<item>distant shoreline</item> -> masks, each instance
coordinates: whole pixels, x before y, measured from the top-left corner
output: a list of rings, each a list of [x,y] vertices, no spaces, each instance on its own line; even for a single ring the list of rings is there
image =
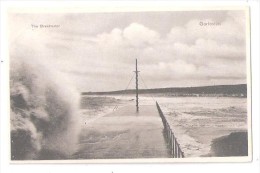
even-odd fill
[[[217,85],[211,86],[191,87],[182,87],[164,88],[144,89],[139,89],[139,94],[154,94],[158,96],[163,96],[184,97],[239,97],[246,98],[247,96],[247,85],[245,84],[240,84],[236,85]],[[81,95],[119,95],[126,94],[124,95],[131,94],[135,94],[136,90],[132,89],[130,90],[109,91],[105,92],[82,92]]]

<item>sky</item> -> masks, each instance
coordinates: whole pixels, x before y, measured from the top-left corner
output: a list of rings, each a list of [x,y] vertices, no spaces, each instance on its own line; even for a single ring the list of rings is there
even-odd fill
[[[72,82],[79,91],[109,91],[125,89],[135,70],[135,59],[137,59],[141,77],[140,88],[151,88],[182,87],[246,83],[246,49],[245,16],[244,11],[167,11],[163,12],[126,12],[104,13],[67,13],[17,14],[13,13],[9,15],[9,50],[11,62],[23,59],[28,62],[43,65],[55,71]],[[58,27],[40,29],[40,25],[58,25]],[[134,81],[132,81],[129,88],[134,88]],[[212,25],[205,25],[212,22]],[[38,29],[32,26],[39,26]]]

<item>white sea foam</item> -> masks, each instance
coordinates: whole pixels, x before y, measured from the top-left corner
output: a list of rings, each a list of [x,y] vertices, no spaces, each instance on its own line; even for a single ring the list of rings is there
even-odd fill
[[[78,92],[65,80],[64,76],[48,66],[32,60],[32,59],[20,57],[12,57],[10,69],[11,120],[12,159],[40,159],[42,154],[43,156],[45,151],[49,151],[56,152],[65,157],[70,157],[76,150],[78,135],[80,128],[78,120],[79,104],[80,97]],[[52,159],[50,154],[45,154],[45,159]]]
[[[242,131],[247,130],[247,118],[246,99],[240,98],[232,98],[198,97],[177,97],[169,98],[159,97],[155,99],[157,99],[166,117],[174,132],[178,139],[178,141],[186,156],[187,157],[198,157],[209,154],[211,147],[211,141],[216,138],[237,131]]]

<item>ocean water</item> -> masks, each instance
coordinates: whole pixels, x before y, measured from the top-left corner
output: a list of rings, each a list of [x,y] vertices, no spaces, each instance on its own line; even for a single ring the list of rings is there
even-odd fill
[[[142,109],[142,105],[154,105],[156,100],[159,104],[173,130],[182,149],[184,151],[185,157],[201,157],[209,155],[211,147],[212,140],[222,136],[228,135],[233,132],[247,131],[247,102],[245,98],[225,97],[158,97],[140,96],[140,109]],[[101,117],[122,107],[131,104],[135,104],[134,96],[129,95],[125,96],[83,96],[81,104],[81,116],[83,128],[93,121],[97,121]],[[92,107],[88,102],[92,102]]]
[[[78,92],[74,90],[70,87],[70,83],[65,81],[62,77],[55,72],[44,66],[40,66],[35,63],[26,63],[30,61],[11,63],[10,83],[11,95],[11,159],[16,160],[47,159],[74,159],[74,154],[80,150],[80,146],[86,139],[82,138],[85,128],[92,123],[98,120],[104,116],[125,106],[135,104],[135,95],[113,96],[80,96]],[[140,109],[142,109],[142,105],[154,105],[157,100],[159,104],[174,132],[186,157],[201,157],[209,154],[212,140],[221,136],[227,135],[233,132],[247,131],[247,103],[245,98],[213,97],[162,97],[140,96]]]
[[[80,99],[80,95],[64,78],[53,69],[51,69],[47,66],[39,65],[32,60],[28,61],[21,59],[17,59],[17,61],[11,63],[10,82],[10,87],[11,113],[10,117],[11,123],[11,160],[18,160],[49,159],[66,159],[71,157],[77,150],[78,139],[80,131],[80,109],[79,105]]]
[[[181,98],[159,98],[158,101],[160,104],[162,109],[177,137],[181,147],[184,152],[186,157],[199,157],[207,155],[210,153],[211,145],[212,140],[219,137],[228,135],[233,132],[247,131],[247,100],[244,98],[218,97],[185,97]]]

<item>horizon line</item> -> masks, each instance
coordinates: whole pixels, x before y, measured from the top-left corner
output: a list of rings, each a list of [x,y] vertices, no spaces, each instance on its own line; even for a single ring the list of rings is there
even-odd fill
[[[224,86],[234,86],[243,85],[247,85],[247,83],[243,83],[241,84],[229,84],[213,85],[207,85],[197,86],[177,87],[170,87],[156,88],[140,89],[139,88],[140,92],[142,90],[147,90],[162,89],[170,89],[177,88],[175,89],[179,88],[177,89],[182,88],[196,88],[209,87]],[[80,93],[109,93],[116,92],[129,91],[133,91],[136,89],[128,89],[124,90],[118,90],[102,91],[83,91]]]

